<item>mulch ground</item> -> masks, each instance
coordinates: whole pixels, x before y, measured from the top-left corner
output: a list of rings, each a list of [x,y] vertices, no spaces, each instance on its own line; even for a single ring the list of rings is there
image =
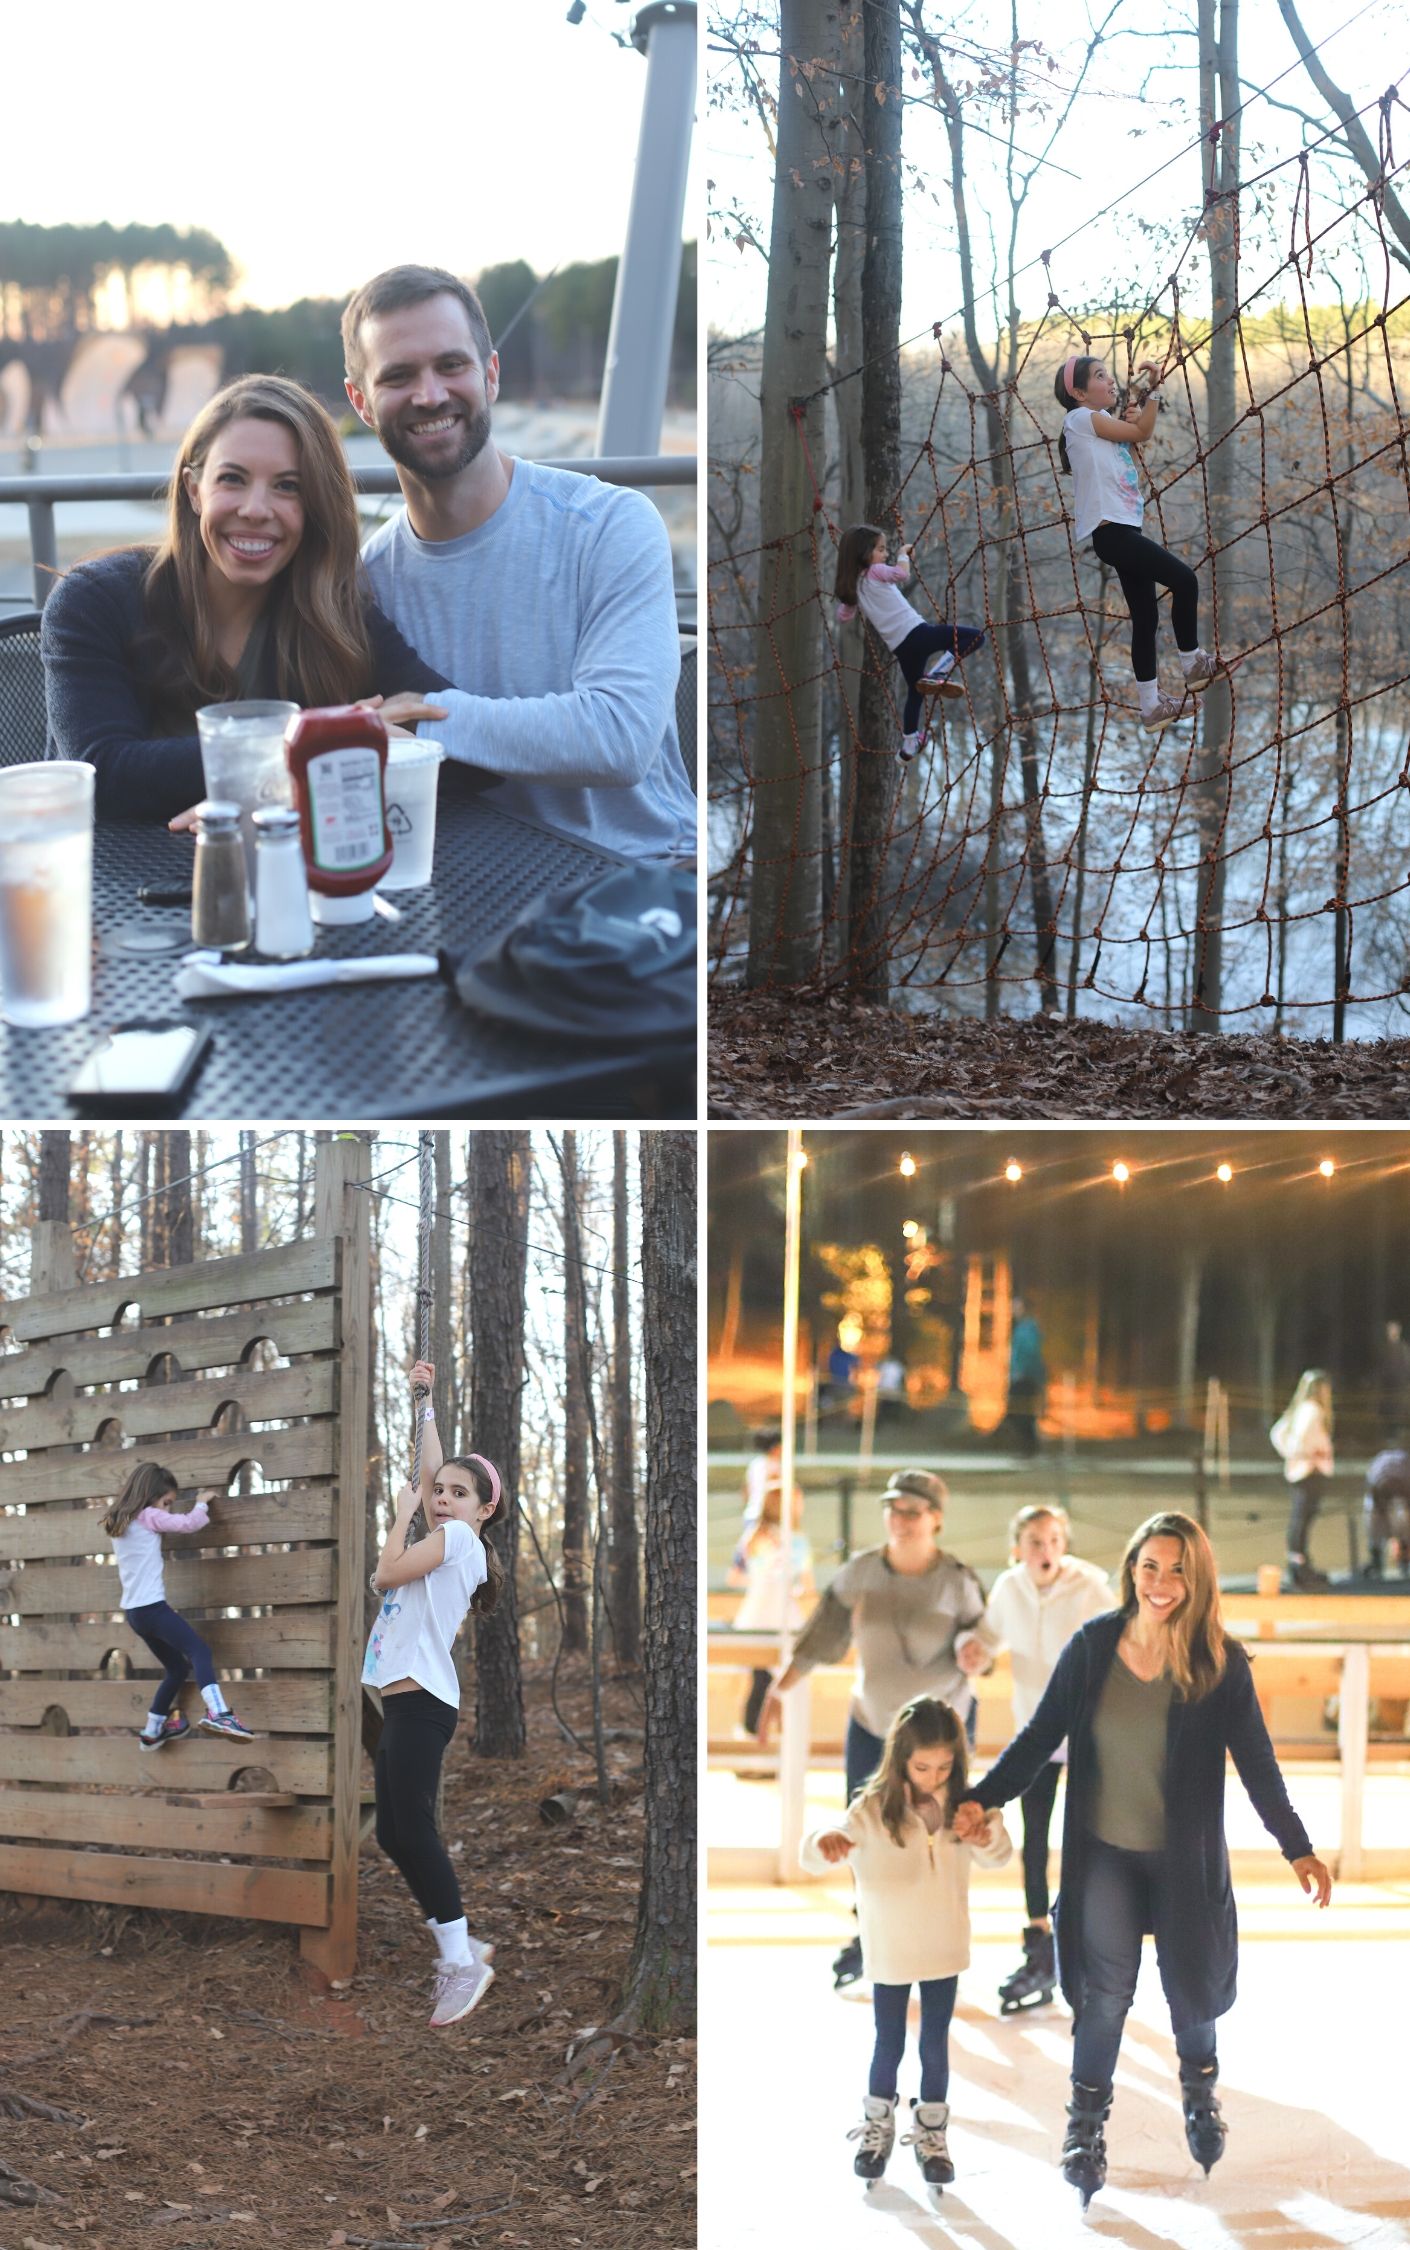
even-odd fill
[[[1410,1116],[1410,1039],[1335,1044],[1262,1035],[1203,1036],[1038,1017],[994,1021],[910,1016],[836,995],[757,993],[718,988],[710,998],[710,1117],[725,1120],[801,1117],[1069,1120],[1092,1119],[1223,1120],[1404,1119]]]
[[[361,1866],[359,1972],[346,1994],[316,1994],[300,1979],[293,1934],[261,1925],[53,1903],[0,1905],[0,1963],[7,1999],[0,2048],[0,2250],[206,2250],[243,2241],[254,2250],[466,2250],[466,2246],[684,2250],[695,2243],[694,2041],[631,2038],[576,2072],[566,2060],[576,2036],[614,2015],[634,1936],[643,1836],[639,1739],[612,1744],[613,1804],[598,1807],[591,1763],[558,1732],[542,1678],[529,1683],[529,1754],[516,1766],[480,1761],[458,1736],[447,1767],[446,1833],[457,1853],[472,1931],[496,1942],[496,1982],[474,2014],[446,2030],[428,2030],[432,1948],[397,1874],[369,1842]],[[584,1789],[571,1826],[544,1827],[538,1802],[567,1783]],[[608,1689],[608,1724],[639,1730],[640,1710],[628,1686]],[[571,1725],[590,1742],[587,1696],[580,1679],[559,1693]]]

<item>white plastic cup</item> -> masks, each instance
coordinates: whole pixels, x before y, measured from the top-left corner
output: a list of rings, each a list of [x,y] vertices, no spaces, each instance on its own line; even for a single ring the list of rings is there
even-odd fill
[[[294,702],[253,700],[222,703],[203,707],[196,712],[207,798],[237,803],[241,813],[241,829],[246,857],[248,886],[252,900],[255,887],[256,845],[252,814],[263,804],[293,804],[292,781],[285,756],[284,735],[289,720],[298,715],[300,707]]]
[[[0,1016],[12,1026],[45,1027],[78,1021],[88,1013],[91,1002],[93,798],[95,769],[87,762],[47,760],[0,769]]]
[[[385,781],[387,818],[393,841],[392,866],[378,887],[385,891],[423,887],[432,881],[439,769],[444,757],[443,745],[432,739],[393,739],[389,741]]]

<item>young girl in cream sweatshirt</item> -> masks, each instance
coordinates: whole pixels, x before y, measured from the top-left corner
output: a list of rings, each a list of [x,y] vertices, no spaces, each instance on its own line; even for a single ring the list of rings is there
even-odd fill
[[[970,1963],[968,1888],[971,1862],[998,1868],[1009,1860],[1013,1848],[1000,1818],[990,1818],[983,1842],[961,1844],[952,1833],[953,1810],[966,1790],[966,1745],[963,1724],[949,1705],[924,1695],[903,1706],[888,1729],[880,1767],[852,1802],[842,1825],[816,1832],[803,1843],[803,1864],[815,1870],[849,1859],[856,1887],[863,1955],[872,1978],[876,2039],[862,2124],[848,2135],[861,2143],[853,2169],[871,2185],[882,2175],[894,2143],[898,2071],[904,2052],[910,1987],[920,1986],[920,2099],[913,2104],[914,2130],[902,2142],[913,2147],[926,2184],[937,2191],[955,2177],[948,2150],[948,2034],[960,1971]]]

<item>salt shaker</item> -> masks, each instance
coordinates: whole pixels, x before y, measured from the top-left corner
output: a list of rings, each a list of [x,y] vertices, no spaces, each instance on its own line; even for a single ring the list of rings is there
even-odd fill
[[[197,947],[238,953],[249,946],[251,934],[247,872],[238,805],[208,799],[196,807],[196,840],[192,902],[192,938]]]
[[[298,811],[283,805],[269,805],[258,808],[252,816],[256,832],[256,941],[259,952],[267,958],[286,960],[307,956],[313,950],[314,936],[309,907],[307,877],[301,841]]]

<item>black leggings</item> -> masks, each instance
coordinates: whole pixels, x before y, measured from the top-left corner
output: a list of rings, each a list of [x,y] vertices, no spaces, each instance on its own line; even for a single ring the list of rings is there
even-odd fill
[[[1323,1472],[1313,1470],[1303,1478],[1290,1484],[1290,1513],[1287,1532],[1287,1549],[1290,1554],[1306,1556],[1308,1535],[1326,1494],[1328,1479]]]
[[[1048,1919],[1050,1908],[1048,1877],[1049,1833],[1055,1797],[1062,1766],[1057,1761],[1049,1760],[1031,1785],[1021,1796],[1023,1831],[1022,1854],[1026,1907],[1030,1923]]]
[[[216,1684],[216,1672],[209,1647],[191,1625],[165,1601],[140,1606],[124,1612],[129,1628],[142,1640],[164,1668],[164,1676],[152,1698],[150,1709],[163,1717],[168,1714],[179,1691],[193,1671],[201,1688]]]
[[[377,1842],[402,1874],[426,1917],[442,1924],[459,1920],[463,1913],[461,1893],[435,1819],[437,1789],[444,1753],[457,1727],[458,1711],[425,1689],[416,1688],[383,1697],[383,1726],[374,1766]]]
[[[956,625],[940,620],[937,624],[922,623],[911,631],[893,652],[909,687],[903,715],[903,733],[908,734],[918,731],[922,699],[919,684],[927,663],[942,650],[951,652],[958,663],[981,644],[985,637],[983,629],[974,626]]]
[[[1199,646],[1198,611],[1198,583],[1194,570],[1132,526],[1102,522],[1092,533],[1092,546],[1099,559],[1116,570],[1131,616],[1131,661],[1136,681],[1152,681],[1157,677],[1156,634],[1158,619],[1157,584],[1171,590],[1172,621],[1177,648],[1188,654]]]

